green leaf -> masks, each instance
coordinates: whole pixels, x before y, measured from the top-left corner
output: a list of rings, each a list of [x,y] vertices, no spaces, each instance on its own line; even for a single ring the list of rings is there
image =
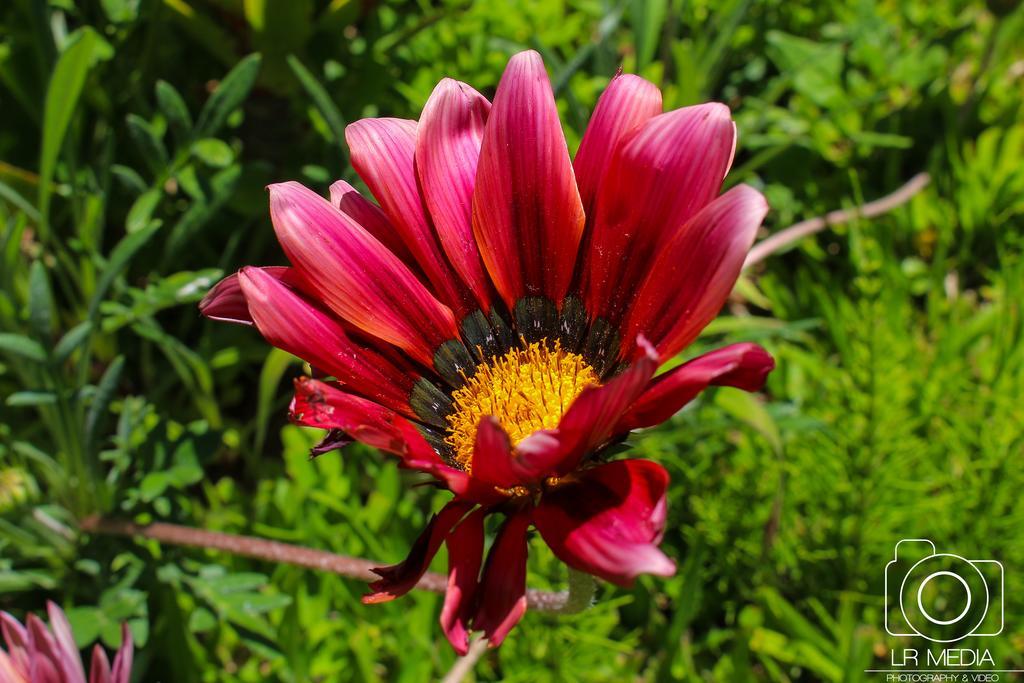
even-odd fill
[[[125,363],[125,356],[117,356],[104,373],[100,380],[86,416],[85,427],[85,444],[88,451],[96,442],[97,430],[101,420],[107,412],[108,408],[114,397]]]
[[[87,320],[80,323],[64,334],[55,347],[53,355],[55,363],[61,363],[69,357],[89,336],[92,331],[92,323]]]
[[[295,55],[288,55],[287,62],[294,73],[333,133],[335,140],[340,146],[344,141],[345,120],[327,92],[315,77],[302,63]]]
[[[35,362],[44,362],[46,359],[46,352],[43,346],[34,340],[26,336],[10,333],[0,333],[0,351],[2,351]]]
[[[155,92],[158,105],[165,117],[177,141],[181,145],[191,138],[193,126],[193,121],[184,100],[175,88],[169,82],[158,80],[155,87]]]
[[[52,183],[57,161],[68,129],[89,72],[97,59],[104,58],[110,47],[91,27],[84,27],[77,32],[78,39],[73,41],[58,59],[48,84],[44,107],[43,132],[40,161],[39,196],[39,208],[43,219],[39,225],[44,238],[48,236],[49,203],[52,192]]]
[[[32,331],[37,338],[48,341],[52,333],[53,325],[53,300],[46,268],[40,260],[35,260],[30,268],[29,283],[29,321]]]
[[[22,407],[46,405],[51,405],[56,403],[57,397],[55,393],[47,391],[20,391],[12,394],[7,397],[6,404],[13,407]]]
[[[33,221],[37,223],[41,220],[41,216],[35,207],[17,191],[9,185],[0,181],[0,198],[5,199],[23,212]]]
[[[168,163],[168,154],[165,146],[159,134],[148,121],[134,114],[128,114],[126,121],[130,135],[151,172],[158,176],[165,169]]]
[[[99,306],[111,284],[127,265],[136,252],[144,246],[152,237],[160,226],[156,223],[136,232],[126,235],[114,248],[100,278],[90,303],[88,317],[93,321],[98,312]]]
[[[245,100],[255,83],[261,64],[261,57],[258,52],[244,58],[225,76],[201,111],[195,130],[196,137],[200,138],[209,137],[218,132],[225,122],[229,114]]]
[[[163,196],[163,192],[161,188],[154,187],[148,190],[138,197],[128,212],[126,219],[126,232],[130,234],[137,232],[150,225],[153,212],[154,212]]]
[[[667,10],[667,0],[633,0],[630,4],[630,16],[636,39],[636,48],[637,70],[642,70],[653,58],[657,48]]]
[[[193,143],[192,148],[192,152],[199,160],[208,165],[215,168],[223,168],[229,165],[234,159],[234,153],[230,146],[225,142],[217,138],[204,138]]]

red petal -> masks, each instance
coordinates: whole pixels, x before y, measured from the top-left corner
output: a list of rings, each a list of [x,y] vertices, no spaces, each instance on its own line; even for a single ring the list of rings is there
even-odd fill
[[[330,308],[352,325],[401,348],[428,367],[433,365],[433,354],[444,341],[458,337],[458,327],[451,311],[435,299],[400,260],[364,229],[321,197],[296,182],[270,185],[271,215],[281,245],[305,281]]]
[[[488,511],[482,508],[472,513],[457,526],[448,536],[446,543],[448,554],[448,582],[440,618],[441,627],[452,646],[459,655],[465,655],[468,650],[469,624],[475,610],[484,543],[484,519]]]
[[[325,429],[340,429],[356,440],[371,446],[397,455],[404,460],[411,460],[441,463],[440,458],[413,424],[397,413],[370,400],[344,392],[320,381],[300,376],[295,382],[296,393],[290,408],[292,420],[298,424]]]
[[[245,298],[238,281],[238,273],[233,273],[220,281],[204,296],[199,305],[200,312],[206,317],[214,320],[252,326],[253,322]],[[279,280],[288,282],[289,286],[293,286],[297,277],[293,270],[285,266],[270,266],[261,269],[269,276]]]
[[[562,476],[574,470],[585,456],[599,447],[613,435],[613,429],[620,417],[644,390],[659,365],[658,358],[648,346],[649,353],[635,362],[625,371],[604,385],[586,388],[567,409],[556,430],[536,432],[519,443],[516,448],[515,467],[534,480],[552,476]]]
[[[518,53],[509,62],[497,90],[484,135],[473,198],[473,229],[485,264],[499,292],[510,308],[524,295],[543,295],[560,305],[570,285],[584,222],[584,214],[550,84],[542,60],[535,51]]]
[[[479,590],[479,606],[473,622],[474,630],[482,630],[491,647],[498,647],[509,632],[526,612],[527,604],[526,595],[527,529],[531,520],[527,513],[521,512],[508,518],[500,530],[489,553]]]
[[[644,460],[622,460],[584,470],[570,483],[563,484],[544,494],[533,515],[535,525],[556,556],[571,567],[587,572],[619,585],[629,586],[637,575],[645,573],[666,576],[674,575],[676,565],[657,548],[663,533],[666,515],[665,492],[669,475],[659,464]]]
[[[628,340],[641,332],[655,345],[661,357],[669,358],[687,346],[717,314],[724,304],[738,277],[745,257],[753,242],[756,232],[768,210],[767,202],[760,193],[749,186],[742,185],[734,188],[711,203],[662,246],[637,293],[635,302],[624,325],[623,337]],[[623,347],[622,357],[629,357],[631,349]]]
[[[401,563],[386,567],[374,568],[373,572],[379,575],[381,579],[370,584],[371,594],[363,596],[362,603],[369,604],[389,601],[403,595],[413,588],[429,567],[430,563],[452,528],[465,516],[473,505],[468,503],[454,501],[449,503],[438,513],[432,516],[425,529],[414,543],[406,559]]]
[[[350,386],[356,392],[367,396],[391,408],[409,415],[413,414],[408,401],[409,393],[416,378],[410,375],[410,368],[400,369],[371,349],[353,342],[338,322],[260,269],[244,268],[238,277],[251,314],[261,333],[271,344],[305,360]]]
[[[591,314],[616,321],[648,269],[663,239],[680,228],[718,193],[730,159],[734,136],[734,129],[728,108],[723,104],[711,103],[677,110],[653,117],[622,141],[612,154],[601,186],[608,189],[599,194],[583,274],[584,301]]]
[[[483,310],[490,310],[491,287],[472,233],[472,197],[484,128],[490,106],[486,98],[466,84],[445,78],[436,86],[421,114],[415,153],[415,164],[423,196],[442,246],[451,263],[471,289]]]
[[[696,358],[654,379],[630,408],[619,420],[614,433],[624,433],[634,429],[652,426],[667,420],[708,386],[730,386],[756,392],[763,386],[768,373],[774,368],[775,363],[770,354],[757,344],[749,343],[739,343],[712,351]]]
[[[345,135],[351,152],[352,164],[378,201],[391,223],[398,231],[441,300],[453,309],[460,320],[469,311],[471,297],[446,260],[427,214],[417,183],[414,161],[418,124],[414,121],[392,118],[360,119],[346,127]]]
[[[478,426],[474,448],[471,471],[474,478],[496,486],[509,487],[524,483],[527,479],[521,469],[517,467],[509,437],[495,417],[484,417]]]
[[[130,683],[133,664],[134,646],[132,634],[126,622],[121,628],[121,633],[122,639],[121,644],[115,656],[112,672],[112,683]]]
[[[93,650],[90,669],[89,683],[111,683],[111,671],[109,661],[106,654],[101,646],[98,643]]]
[[[573,163],[576,178],[581,198],[587,217],[591,220],[595,200],[598,194],[600,184],[612,154],[624,136],[637,128],[662,110],[662,96],[660,90],[652,83],[632,74],[620,74],[613,78],[599,99],[582,140]],[[618,188],[609,188],[609,192],[616,192]]]
[[[338,180],[330,186],[331,203],[358,223],[415,272],[419,275],[419,268],[412,254],[399,233],[394,227],[380,208],[362,195],[346,181]]]

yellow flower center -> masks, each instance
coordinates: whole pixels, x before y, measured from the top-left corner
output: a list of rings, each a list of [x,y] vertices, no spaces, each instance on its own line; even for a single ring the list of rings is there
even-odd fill
[[[455,461],[466,471],[470,471],[477,427],[483,417],[494,416],[509,435],[514,446],[535,431],[555,428],[571,403],[587,386],[598,383],[599,379],[592,367],[578,354],[563,350],[559,341],[550,349],[545,340],[519,349],[514,349],[479,366],[463,386],[452,394],[454,410],[448,417],[448,434],[445,440],[453,449]]]

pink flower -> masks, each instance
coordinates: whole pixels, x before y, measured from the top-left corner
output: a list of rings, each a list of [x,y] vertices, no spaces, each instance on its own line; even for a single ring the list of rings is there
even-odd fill
[[[0,649],[0,683],[86,683],[85,673],[78,649],[75,644],[70,625],[63,611],[55,603],[47,602],[47,609],[50,621],[50,629],[35,615],[29,614],[24,627],[8,613],[0,611],[0,625],[7,650]],[[127,625],[122,625],[122,643],[111,666],[104,650],[97,644],[93,651],[88,683],[130,683],[133,655],[133,641]]]
[[[570,160],[545,67],[535,52],[512,57],[492,103],[466,84],[446,78],[435,88],[418,122],[386,118],[357,121],[346,130],[354,167],[380,203],[379,208],[342,181],[332,186],[330,202],[295,182],[270,186],[270,209],[275,231],[292,267],[246,268],[217,285],[200,305],[207,317],[255,325],[270,343],[308,361],[323,380],[298,379],[291,414],[296,423],[332,430],[319,452],[356,440],[397,455],[402,466],[431,474],[455,494],[453,500],[433,518],[402,564],[381,568],[366,603],[393,599],[414,587],[443,542],[448,546],[450,575],[440,622],[456,651],[465,652],[471,628],[497,646],[525,612],[527,532],[533,526],[566,565],[624,586],[640,574],[672,575],[676,565],[658,549],[665,523],[667,471],[645,459],[607,462],[606,452],[632,430],[662,423],[711,384],[758,390],[774,364],[768,353],[755,344],[738,344],[713,351],[654,378],[660,363],[682,351],[718,313],[730,292],[768,207],[760,192],[742,185],[718,196],[735,150],[735,128],[726,105],[712,103],[661,113],[661,93],[651,83],[632,75],[615,76],[598,104],[574,161]],[[506,518],[484,562],[484,516],[501,513]]]

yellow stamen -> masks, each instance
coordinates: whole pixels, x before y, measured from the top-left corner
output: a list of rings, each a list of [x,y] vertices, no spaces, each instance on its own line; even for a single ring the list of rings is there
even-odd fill
[[[524,348],[514,349],[479,366],[463,386],[452,394],[454,410],[448,417],[448,435],[445,440],[453,449],[455,461],[469,472],[477,428],[483,417],[494,416],[510,436],[513,446],[537,430],[555,428],[573,400],[588,386],[597,383],[599,379],[592,367],[578,354],[563,350],[558,341],[551,349],[545,341],[529,344]]]

